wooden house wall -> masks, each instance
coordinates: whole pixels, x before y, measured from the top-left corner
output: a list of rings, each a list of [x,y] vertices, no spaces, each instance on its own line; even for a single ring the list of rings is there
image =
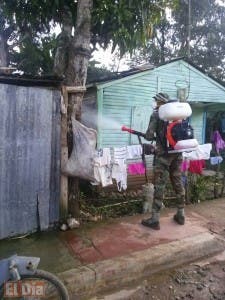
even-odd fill
[[[203,130],[204,126],[204,108],[202,107],[198,107],[192,106],[192,113],[190,122],[194,130],[194,138],[197,139],[197,140],[199,144],[203,144],[204,142],[204,134]]]
[[[215,81],[182,60],[178,60],[164,65],[154,69],[145,71],[116,80],[97,85],[98,119],[98,147],[119,147],[132,144],[138,144],[138,140],[136,136],[121,131],[121,126],[125,125],[139,131],[145,132],[148,125],[150,114],[152,113],[154,102],[152,98],[156,93],[161,91],[169,94],[170,98],[177,98],[179,89],[186,88],[187,101],[191,104],[193,113],[191,117],[191,124],[194,129],[195,137],[201,145],[204,141],[204,135],[206,115],[205,104],[220,103],[225,103],[225,88]],[[129,186],[133,186],[140,181],[144,182],[144,176],[130,176],[128,182]],[[152,174],[152,156],[147,156],[148,171]],[[204,103],[197,107],[196,103]]]
[[[164,65],[153,70],[158,76],[160,84],[160,90],[167,92],[171,98],[177,98],[177,89],[180,87],[186,87],[190,86],[189,92],[187,91],[188,98],[187,100],[188,102],[199,103],[203,102],[210,103],[224,103],[225,99],[225,88],[217,82],[182,60],[174,62]]]
[[[46,229],[59,218],[59,199],[60,177],[60,91],[41,87],[27,87],[8,84],[0,84],[0,105],[1,109],[0,128],[0,239],[30,232],[37,230],[37,228]]]
[[[131,142],[131,138],[130,134],[121,131],[122,124],[131,127],[132,125],[132,114],[136,107],[140,108],[144,107],[147,109],[142,111],[149,119],[152,108],[151,106],[152,102],[151,97],[155,92],[156,86],[155,88],[153,77],[150,81],[146,75],[145,77],[137,78],[130,80],[123,81],[115,85],[112,85],[98,91],[99,97],[98,96],[99,106],[99,121],[98,126],[99,142],[99,146],[103,147],[114,146],[120,146],[129,145]],[[147,124],[142,124],[143,129],[139,126],[133,129],[144,131],[147,129]],[[136,139],[136,144],[139,142]]]
[[[187,87],[188,102],[192,105],[193,115],[192,113],[191,122],[194,128],[199,143],[203,143],[204,115],[204,109],[195,106],[196,103],[225,103],[225,88],[215,81],[205,75],[185,62],[180,60],[160,67],[103,84],[98,86],[98,134],[99,139],[98,144],[99,147],[117,146],[122,146],[135,143],[134,138],[130,134],[122,132],[120,129],[121,125],[134,126],[136,130],[145,131],[147,128],[149,117],[152,111],[153,102],[152,98],[157,92],[162,91],[168,93],[171,98],[177,98],[178,88]],[[134,114],[135,109],[140,116],[135,119]],[[188,85],[190,87],[188,92]]]
[[[152,112],[152,101],[151,97],[156,93],[156,85],[153,83],[157,81],[156,75],[153,75],[135,78],[131,80],[123,80],[118,84],[109,86],[102,89],[98,89],[98,105],[99,109],[98,132],[98,147],[120,147],[132,144],[139,144],[137,136],[132,136],[131,134],[121,131],[122,124],[139,131],[146,132],[149,121],[150,115]],[[128,175],[128,189],[135,189],[145,183],[145,177],[142,175]],[[146,159],[149,176],[152,176],[152,162],[153,156],[147,156]],[[128,163],[133,163],[142,160],[140,159],[129,160]]]

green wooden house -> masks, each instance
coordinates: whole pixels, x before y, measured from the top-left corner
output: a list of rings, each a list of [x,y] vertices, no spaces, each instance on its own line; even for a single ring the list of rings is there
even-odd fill
[[[145,132],[148,125],[150,115],[153,109],[154,101],[152,97],[159,92],[166,92],[172,98],[178,98],[182,101],[186,101],[191,105],[192,109],[191,124],[194,129],[195,137],[200,144],[209,142],[213,119],[214,120],[219,118],[225,110],[225,85],[204,73],[202,70],[190,62],[183,59],[177,59],[156,67],[150,67],[146,69],[138,69],[127,72],[121,74],[121,78],[95,83],[88,86],[83,105],[83,123],[88,126],[96,128],[98,132],[98,148],[105,147],[118,147],[133,144],[138,144],[138,140],[136,136],[121,131],[121,126],[125,125],[138,131]],[[149,167],[151,170],[151,156],[149,159]]]

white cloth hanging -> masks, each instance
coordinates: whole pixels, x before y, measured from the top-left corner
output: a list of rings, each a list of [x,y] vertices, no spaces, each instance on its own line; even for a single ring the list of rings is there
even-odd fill
[[[126,146],[124,147],[117,147],[113,148],[113,162],[116,163],[119,161],[123,160],[125,161],[127,157],[127,148]]]
[[[116,180],[118,191],[126,190],[127,188],[127,166],[125,162],[126,162],[127,154],[127,147],[117,147],[113,148],[113,159],[112,174],[112,178]]]
[[[112,171],[112,178],[116,180],[117,186],[118,191],[126,190],[127,188],[127,166],[124,161],[122,161],[116,164],[113,164]]]
[[[127,146],[127,158],[129,159],[138,158],[136,157],[141,157],[142,153],[142,147],[139,143],[139,145],[133,145]]]
[[[112,177],[112,173],[111,168],[106,165],[104,166],[95,165],[94,168],[94,175],[96,182],[96,183],[94,181],[94,184],[99,183],[97,184],[100,184],[101,182],[102,187],[107,187],[105,186],[111,185],[113,184]]]
[[[182,155],[184,159],[193,160],[206,160],[210,159],[210,153],[212,149],[212,145],[211,143],[207,143],[207,144],[198,145],[198,146],[195,150],[188,152],[183,152]]]
[[[215,165],[220,164],[223,160],[224,159],[220,156],[216,156],[214,157],[210,157],[210,161],[211,165]]]
[[[111,157],[110,148],[101,148],[96,151],[96,155],[94,159],[95,164],[99,164],[99,166],[101,166],[110,165],[111,163]]]
[[[112,177],[112,170],[111,159],[110,148],[101,148],[103,149],[98,149],[94,158],[94,174],[95,182],[92,182],[93,185],[101,184],[103,188],[104,187],[105,187],[113,184]]]

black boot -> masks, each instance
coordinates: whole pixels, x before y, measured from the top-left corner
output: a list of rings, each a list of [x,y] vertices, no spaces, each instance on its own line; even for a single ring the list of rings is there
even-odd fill
[[[150,217],[152,218],[142,220],[141,223],[142,225],[146,226],[155,230],[160,230],[160,225],[159,221],[154,219],[155,218]]]
[[[174,220],[177,224],[182,225],[186,224],[185,223],[185,217],[182,215],[177,213],[177,214],[174,215]]]
[[[159,213],[154,212],[153,211],[152,216],[151,218],[142,220],[141,223],[143,225],[149,227],[153,229],[158,230],[160,229],[159,218]]]

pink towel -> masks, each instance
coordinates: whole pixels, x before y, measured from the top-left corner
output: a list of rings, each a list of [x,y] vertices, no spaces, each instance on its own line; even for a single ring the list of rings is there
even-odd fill
[[[132,175],[140,175],[145,174],[145,168],[143,163],[132,163],[134,164],[129,164],[128,167],[128,173]]]
[[[190,163],[188,160],[184,160],[181,165],[181,171],[184,172],[188,170]]]

